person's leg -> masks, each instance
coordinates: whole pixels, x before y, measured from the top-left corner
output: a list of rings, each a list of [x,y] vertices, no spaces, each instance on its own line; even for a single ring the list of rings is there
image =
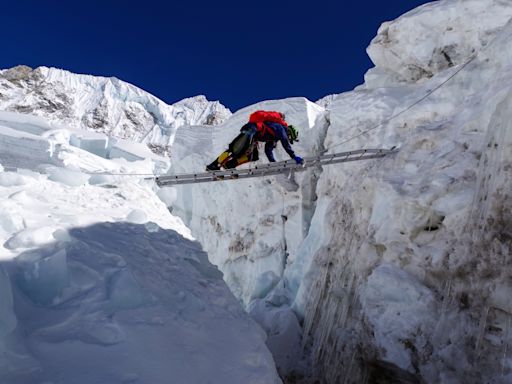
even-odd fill
[[[240,163],[239,164],[239,159],[235,158],[229,158],[222,166],[226,169],[232,169],[237,167]]]
[[[255,161],[259,160],[258,143],[256,142],[254,142],[251,149],[250,150],[250,156],[249,154],[250,161]]]
[[[251,136],[245,132],[241,132],[237,137],[236,136],[228,146],[228,150],[224,152],[215,160],[211,164],[207,165],[206,169],[210,171],[218,170],[222,167],[227,168],[232,168],[236,167],[237,163],[236,158],[246,153],[251,144]]]
[[[206,166],[206,170],[209,171],[215,171],[220,170],[220,167],[216,158],[213,162]]]
[[[241,133],[230,143],[229,147],[228,147],[230,152],[231,151],[234,157],[238,157],[246,153],[251,144],[251,138],[248,134],[244,133]]]
[[[207,171],[213,171],[220,170],[224,163],[229,160],[231,153],[228,151],[224,151],[226,152],[221,153],[213,162],[206,167]]]

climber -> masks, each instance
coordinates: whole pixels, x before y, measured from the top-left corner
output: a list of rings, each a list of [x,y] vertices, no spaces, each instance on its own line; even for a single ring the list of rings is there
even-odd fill
[[[258,146],[258,142],[265,142],[265,154],[270,162],[275,162],[273,151],[277,144],[277,141],[281,141],[282,146],[292,159],[298,164],[303,164],[303,159],[295,154],[290,144],[298,140],[298,130],[292,125],[288,125],[283,114],[279,112],[259,110],[250,115],[249,122],[242,127],[238,136],[229,144],[228,149],[221,154],[210,164],[206,168],[207,171],[214,171],[222,169],[220,168],[231,169],[247,162],[259,160]]]

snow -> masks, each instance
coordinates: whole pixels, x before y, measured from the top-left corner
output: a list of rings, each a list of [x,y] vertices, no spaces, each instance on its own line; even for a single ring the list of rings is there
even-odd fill
[[[229,120],[211,129],[192,125],[178,128],[171,158],[184,160],[172,163],[171,173],[200,170],[225,148],[254,109],[281,110],[300,131],[300,142],[293,146],[301,156],[363,148],[400,148],[399,154],[384,159],[311,169],[288,180],[276,177],[170,188],[178,195],[171,200],[173,213],[179,215],[208,252],[210,260],[222,270],[231,289],[269,334],[268,344],[282,374],[292,376],[303,367],[288,365],[284,352],[269,340],[283,335],[292,351],[295,340],[287,337],[295,327],[275,327],[281,312],[295,315],[302,326],[302,344],[313,368],[309,375],[327,383],[367,380],[373,374],[367,364],[375,364],[388,375],[426,382],[507,382],[512,368],[510,321],[512,316],[504,298],[511,295],[509,256],[512,248],[509,226],[512,152],[511,113],[512,53],[510,49],[512,8],[510,3],[496,0],[440,1],[427,4],[383,25],[367,50],[376,66],[367,73],[364,84],[351,91],[321,99],[315,104],[300,98],[266,101],[237,111]],[[275,152],[285,160],[287,155],[277,146]]]
[[[273,360],[265,344],[266,335],[241,307],[222,279],[222,273],[208,261],[208,257],[180,219],[172,215],[153,189],[153,184],[136,175],[168,168],[169,161],[151,152],[141,144],[124,143],[114,159],[111,152],[122,139],[112,140],[99,133],[82,131],[13,113],[1,114],[3,126],[0,130],[0,287],[0,383],[30,383],[167,383],[171,382],[280,383]]]
[[[218,102],[209,102],[203,95],[186,99],[172,105],[167,104],[139,88],[115,78],[108,78],[73,74],[67,71],[54,68],[41,67],[34,69],[24,66],[20,66],[0,71],[0,110],[45,117],[48,125],[65,124],[67,128],[82,129],[104,133],[110,137],[145,143],[156,153],[166,154],[173,142],[176,129],[184,124],[205,124],[214,125],[222,122],[231,115],[230,111]],[[30,120],[23,123],[21,129],[41,129],[41,124],[26,124],[36,117],[22,117]]]
[[[497,0],[468,0],[464,1],[450,0],[428,3],[409,12],[393,21],[382,24],[367,50],[370,57],[376,66],[365,77],[365,83],[366,87],[384,86],[392,79],[402,82],[415,82],[432,76],[455,65],[460,65],[471,55],[486,46],[512,17],[512,10],[509,3]],[[470,21],[478,19],[477,23]]]
[[[437,383],[510,382],[512,375],[512,318],[510,281],[512,160],[512,5],[500,0],[443,0],[426,4],[382,25],[367,50],[375,65],[357,89],[311,102],[303,97],[263,101],[232,113],[200,96],[168,106],[139,89],[115,79],[78,75],[54,69],[20,67],[0,72],[0,86],[9,90],[9,97],[1,100],[0,125],[0,235],[2,239],[0,274],[0,350],[8,359],[0,362],[4,376],[22,382],[37,376],[39,380],[62,382],[168,382],[169,376],[183,382],[279,382],[276,371],[291,381],[303,376],[305,382],[376,382],[387,376],[395,381]],[[143,175],[202,171],[238,133],[252,111],[259,109],[280,110],[300,132],[293,149],[302,156],[364,148],[400,147],[398,154],[382,159],[327,166],[284,176],[158,188]],[[288,158],[280,145],[274,150],[278,161]],[[58,371],[61,360],[70,368]],[[260,148],[260,162],[267,161]],[[31,118],[13,112],[32,113]],[[41,93],[29,92],[39,85]],[[253,320],[239,307],[240,302]]]
[[[416,343],[420,344],[414,347],[419,351],[428,340],[417,337],[427,332],[435,325],[431,316],[437,309],[433,292],[403,270],[391,264],[382,264],[373,270],[361,295],[361,300],[365,308],[365,312],[370,322],[376,330],[375,338],[377,347],[381,348],[384,352],[386,360],[392,361],[399,367],[405,370],[413,369],[410,353],[407,351],[413,347],[408,343]]]

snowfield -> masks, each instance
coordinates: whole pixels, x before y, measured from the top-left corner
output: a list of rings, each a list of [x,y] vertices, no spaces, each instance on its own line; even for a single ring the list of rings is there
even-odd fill
[[[12,384],[41,383],[205,383],[209,382],[238,383],[280,383],[273,360],[265,344],[265,334],[243,310],[222,279],[222,273],[208,261],[207,256],[180,219],[172,215],[152,189],[153,184],[129,174],[158,172],[168,165],[168,160],[153,154],[145,146],[119,140],[109,149],[109,138],[101,134],[54,127],[42,118],[29,118],[13,113],[0,113],[0,216],[0,314],[0,382]],[[97,156],[101,149],[109,158]]]
[[[0,72],[0,149],[0,237],[0,308],[0,382],[90,383],[96,380],[108,382],[273,383],[285,378],[299,382],[346,383],[402,382],[413,383],[512,383],[512,45],[512,3],[500,0],[443,0],[426,4],[382,25],[367,50],[375,65],[357,89],[312,102],[302,97],[265,101],[232,113],[200,96],[170,106],[117,79],[95,78],[47,68],[32,70],[22,67]],[[158,188],[143,176],[203,171],[237,134],[251,112],[260,109],[280,110],[300,130],[299,141],[292,146],[300,157],[365,148],[400,148],[398,153],[387,158],[311,168],[295,175]],[[277,161],[288,158],[280,144],[275,151]],[[260,162],[267,161],[260,147]]]

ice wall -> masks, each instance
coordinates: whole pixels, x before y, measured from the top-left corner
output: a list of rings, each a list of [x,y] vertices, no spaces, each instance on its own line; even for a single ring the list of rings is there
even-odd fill
[[[512,16],[512,12],[509,2],[497,0],[443,0],[429,3],[419,7],[390,22],[386,22],[382,24],[367,50],[368,54],[375,65],[365,76],[365,87],[372,88],[400,83],[412,83],[423,81],[448,68],[464,63],[468,57],[487,46]]]
[[[298,153],[308,155],[327,149],[333,152],[363,148],[399,146],[399,154],[382,160],[329,166],[295,177],[295,189],[277,179],[215,183],[178,188],[173,208],[184,219],[208,251],[211,258],[225,273],[227,283],[271,336],[295,350],[297,338],[292,337],[296,322],[277,321],[280,317],[288,320],[290,306],[303,325],[301,348],[310,356],[313,369],[309,374],[326,383],[373,382],[384,376],[395,382],[459,383],[464,382],[507,382],[512,380],[512,367],[510,323],[512,314],[506,298],[511,296],[509,259],[512,239],[510,232],[511,132],[512,53],[510,49],[512,4],[501,1],[445,1],[430,3],[382,26],[368,51],[376,66],[367,73],[363,87],[323,100],[314,125],[306,124],[309,109],[299,108],[293,100],[275,101],[252,106],[204,135],[201,127],[184,127],[176,133],[177,156],[183,160],[174,171],[201,169],[223,150],[247,118],[250,110],[262,107],[284,111],[299,128],[309,127],[307,147],[300,143]],[[297,361],[292,369],[277,347],[272,347],[280,366],[289,373],[301,369]],[[433,90],[433,94],[409,109]]]
[[[512,33],[512,24],[503,25],[504,6],[510,15],[512,8],[504,2],[440,2],[420,8],[387,26],[398,33],[402,51],[418,47],[409,40],[415,36],[398,29],[400,25],[420,25],[444,21],[435,17],[442,7],[459,7],[458,19],[466,23],[484,3],[489,8],[485,15],[501,14],[480,34],[496,37],[486,41],[475,59],[460,73],[418,106],[378,129],[351,142],[355,147],[394,142],[402,148],[397,156],[378,163],[353,165],[341,171],[326,166],[318,183],[319,204],[328,206],[314,214],[312,228],[322,221],[327,221],[321,234],[310,231],[313,253],[307,237],[298,253],[300,261],[284,273],[292,280],[304,275],[294,303],[297,312],[304,314],[304,345],[311,353],[317,374],[330,383],[372,381],[385,374],[397,381],[439,383],[482,382],[506,383],[512,380],[512,366],[510,325],[512,313],[503,298],[512,296],[512,287],[509,282],[512,240],[509,224],[511,219],[512,145],[511,107],[512,59],[509,43]],[[446,79],[458,67],[435,70],[431,78],[407,85],[357,91],[341,95],[329,104],[331,123],[344,121],[347,129],[342,132],[330,126],[325,144],[327,148],[401,111]],[[453,52],[461,57],[468,51],[465,43],[452,46]],[[444,37],[444,30],[438,26],[429,41]],[[389,83],[389,72],[379,80]],[[423,58],[429,66],[432,55]],[[388,42],[376,42],[386,48]]]
[[[168,189],[176,190],[176,201],[172,205],[173,213],[182,217],[209,254],[211,260],[224,272],[225,278],[233,292],[246,304],[258,297],[263,297],[272,288],[282,275],[289,255],[294,253],[307,232],[314,205],[314,187],[309,183],[302,183],[302,179],[314,180],[317,170],[313,170],[287,178],[266,178],[233,182],[186,185]],[[238,111],[229,121],[214,128],[199,126],[182,127],[177,131],[172,160],[179,159],[173,162],[171,173],[194,172],[201,170],[221,153],[238,133],[251,111],[263,108],[284,111],[289,122],[300,128],[300,141],[293,146],[298,155],[305,156],[318,152],[322,148],[319,132],[325,132],[326,122],[323,108],[302,98],[263,102]],[[274,152],[277,159],[290,159],[279,144]],[[260,156],[262,162],[267,161],[261,145]]]

